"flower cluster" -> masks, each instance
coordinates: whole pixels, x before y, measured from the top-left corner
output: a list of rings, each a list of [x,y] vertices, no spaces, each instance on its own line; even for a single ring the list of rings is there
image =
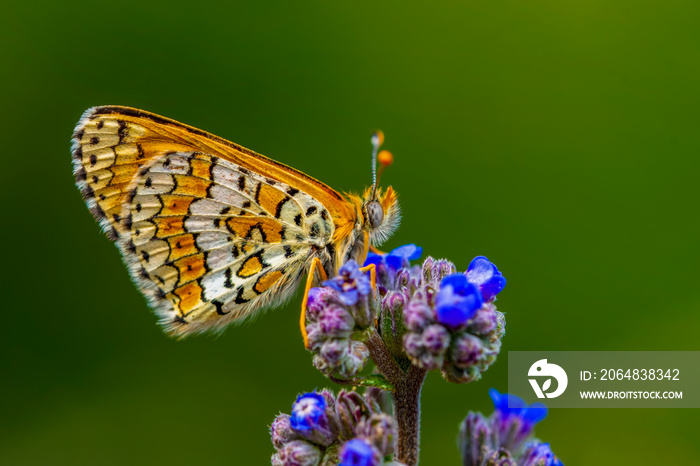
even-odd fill
[[[527,404],[515,395],[501,394],[493,388],[489,392],[496,410],[488,419],[479,413],[470,412],[460,426],[459,443],[464,466],[498,465],[503,466],[563,466],[562,462],[553,454],[548,443],[541,443],[532,437],[535,425],[547,416],[547,407],[540,403]]]
[[[448,382],[463,383],[478,380],[499,355],[505,328],[505,316],[495,308],[495,299],[507,282],[496,266],[483,256],[474,257],[465,273],[458,272],[452,262],[429,257],[420,265],[411,265],[423,254],[420,247],[409,243],[386,254],[369,253],[364,266],[376,269],[376,286],[373,290],[369,273],[352,260],[341,267],[337,276],[310,290],[307,298],[306,329],[315,367],[339,383],[368,387],[364,397],[354,392],[341,391],[337,398],[327,391],[302,394],[293,406],[291,415],[280,414],[270,428],[276,452],[272,458],[272,466],[368,466],[389,465],[395,456],[409,466],[418,464],[418,423],[411,418],[420,410],[420,390],[428,370],[439,370]],[[534,426],[547,415],[547,407],[538,403],[529,406],[517,397],[491,390],[496,409],[489,418],[470,412],[460,428],[460,444],[464,466],[562,466],[547,444],[533,439]],[[392,396],[394,417],[382,413],[375,401],[377,392]],[[377,373],[361,376],[360,372],[371,356]]]
[[[336,398],[331,391],[324,390],[300,395],[292,406],[291,415],[283,414],[278,415],[270,427],[272,442],[277,452],[272,457],[272,466],[317,466],[337,464],[341,466],[402,466],[398,463],[384,460],[394,454],[397,433],[396,424],[392,417],[381,412],[375,402],[352,391],[341,391]]]
[[[323,283],[322,287],[311,289],[308,299],[307,322],[309,349],[314,353],[313,364],[325,374],[347,379],[356,376],[366,363],[369,353],[360,331],[373,327],[376,318],[379,325],[376,329],[390,352],[397,360],[402,358],[423,369],[441,371],[445,379],[451,382],[462,383],[478,380],[483,372],[493,363],[500,350],[501,340],[505,331],[505,320],[503,314],[497,311],[494,302],[496,296],[505,286],[505,278],[487,258],[480,256],[473,259],[465,273],[457,273],[454,264],[446,260],[426,259],[422,266],[412,266],[411,261],[419,258],[423,251],[420,247],[409,243],[386,254],[369,253],[364,266],[372,264],[376,267],[377,293],[373,295],[368,277],[353,260],[341,267],[339,275]]]
[[[324,282],[322,287],[313,288],[309,291],[307,303],[307,329],[309,349],[314,353],[313,365],[324,374],[346,378],[356,375],[365,365],[369,356],[367,348],[362,342],[351,338],[353,332],[361,331],[373,324],[376,316],[376,303],[372,296],[372,290],[369,277],[361,271],[355,261],[349,261],[340,268],[338,276]]]
[[[466,273],[455,273],[455,267],[450,261],[427,258],[421,270],[421,284],[409,299],[403,311],[405,325],[408,330],[403,339],[404,349],[412,363],[429,370],[440,369],[445,379],[451,382],[462,383],[478,380],[483,372],[494,362],[500,350],[501,340],[505,331],[505,319],[503,314],[496,310],[494,303],[495,297],[505,286],[505,280],[496,267],[482,255],[472,261]]]

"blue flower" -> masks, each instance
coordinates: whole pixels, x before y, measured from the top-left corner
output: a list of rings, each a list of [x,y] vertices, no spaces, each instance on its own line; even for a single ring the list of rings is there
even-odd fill
[[[547,416],[547,407],[541,403],[534,403],[529,405],[517,396],[509,394],[502,394],[492,388],[489,393],[494,403],[495,411],[492,416],[492,426],[498,436],[500,447],[513,451],[519,451],[524,443],[532,435],[535,425]]]
[[[523,455],[521,461],[522,466],[564,466],[561,460],[556,457],[552,451],[548,443],[532,443],[527,445],[526,445],[524,454]]]
[[[326,402],[323,396],[315,392],[299,395],[292,408],[290,422],[293,429],[301,433],[307,432],[318,428],[327,424],[326,406]]]
[[[546,406],[541,403],[534,403],[529,405],[522,399],[516,395],[508,394],[502,394],[493,388],[489,390],[489,394],[493,401],[496,411],[500,412],[504,420],[512,417],[516,417],[521,419],[531,427],[538,423],[546,417],[548,411]]]
[[[390,269],[394,271],[404,267],[410,267],[410,261],[419,259],[422,254],[422,248],[413,244],[408,244],[399,247],[384,255],[376,254],[369,251],[364,265],[374,264],[377,266],[384,263]]]
[[[466,275],[458,273],[446,276],[441,282],[439,290],[436,297],[436,309],[438,322],[453,329],[459,328],[467,323],[483,305],[482,295],[474,283],[469,282]]]
[[[506,281],[495,265],[488,260],[485,256],[477,256],[471,261],[466,274],[468,281],[478,286],[485,302],[492,301],[495,297],[506,285]]]
[[[354,260],[350,260],[341,267],[337,276],[329,280],[323,282],[323,286],[329,287],[338,291],[341,303],[347,306],[355,305],[358,301],[360,296],[366,296],[370,294],[371,290],[371,283],[369,277],[361,271],[358,265]]]
[[[367,441],[363,439],[355,438],[345,443],[341,450],[339,457],[340,462],[338,466],[377,466],[381,464],[381,458],[375,448]]]

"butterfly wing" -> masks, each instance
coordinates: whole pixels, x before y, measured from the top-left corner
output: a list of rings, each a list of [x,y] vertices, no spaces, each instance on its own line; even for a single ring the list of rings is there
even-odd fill
[[[93,107],[84,113],[74,132],[72,149],[76,179],[89,207],[105,231],[112,239],[116,239],[118,232],[123,229],[121,211],[129,184],[137,174],[140,167],[150,162],[154,158],[171,152],[201,152],[225,159],[243,168],[288,185],[307,194],[324,205],[340,233],[344,234],[353,226],[356,214],[352,206],[338,193],[326,185],[299,171],[231,142],[206,132],[161,116],[133,108],[117,106]]]
[[[86,115],[79,123],[74,140],[74,157],[76,178],[91,210],[110,237],[115,240],[127,263],[133,279],[155,309],[167,331],[181,335],[222,328],[229,323],[243,320],[258,309],[279,303],[290,296],[297,287],[314,252],[332,243],[336,228],[331,211],[323,203],[303,190],[313,185],[318,189],[325,186],[306,176],[300,181],[292,168],[281,177],[274,171],[262,170],[272,167],[279,171],[284,166],[268,160],[254,169],[254,153],[224,151],[222,142],[192,133],[193,129],[169,126],[176,123],[158,124],[151,117],[136,121],[125,118],[130,115],[101,112],[97,109]],[[342,205],[334,214],[342,215]]]

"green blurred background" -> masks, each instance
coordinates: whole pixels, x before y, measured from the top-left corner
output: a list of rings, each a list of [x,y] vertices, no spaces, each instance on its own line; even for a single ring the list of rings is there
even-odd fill
[[[504,350],[698,350],[699,315],[697,194],[700,140],[700,34],[697,1],[552,1],[314,2],[7,2],[0,13],[2,178],[4,259],[0,359],[0,463],[11,465],[195,465],[268,464],[272,449],[266,428],[279,411],[288,411],[297,392],[330,385],[311,365],[297,329],[300,294],[289,305],[218,337],[195,337],[178,343],[164,336],[122,264],[117,250],[100,232],[73,183],[68,141],[81,112],[93,105],[118,104],[143,108],[207,130],[300,169],[339,190],[359,190],[370,181],[369,133],[382,127],[396,162],[383,178],[399,191],[405,220],[387,248],[415,241],[430,255],[451,258],[463,270],[474,255],[486,254],[509,279],[498,306],[508,314]],[[700,464],[696,410],[553,410],[536,431],[568,465]],[[431,373],[423,392],[422,465],[457,465],[456,426],[470,409],[492,412],[487,388],[507,389],[505,352],[479,383],[454,386]]]

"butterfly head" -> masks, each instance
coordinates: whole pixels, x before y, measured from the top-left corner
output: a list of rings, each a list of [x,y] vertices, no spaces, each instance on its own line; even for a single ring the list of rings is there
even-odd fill
[[[373,188],[368,188],[365,192],[363,198],[364,202],[363,207],[364,225],[366,230],[368,230],[371,244],[377,246],[381,244],[389,238],[398,227],[400,222],[400,209],[396,193],[390,185],[385,191],[381,188],[377,189],[373,196]]]
[[[388,150],[378,151],[385,137],[381,131],[377,131],[372,136],[372,166],[373,178],[372,186],[366,190],[363,196],[363,212],[365,229],[369,231],[370,243],[374,245],[379,245],[389,238],[394,231],[398,228],[400,220],[400,210],[396,193],[391,186],[384,190],[376,185],[384,169],[393,163],[393,156]],[[381,165],[377,173],[377,161]]]

